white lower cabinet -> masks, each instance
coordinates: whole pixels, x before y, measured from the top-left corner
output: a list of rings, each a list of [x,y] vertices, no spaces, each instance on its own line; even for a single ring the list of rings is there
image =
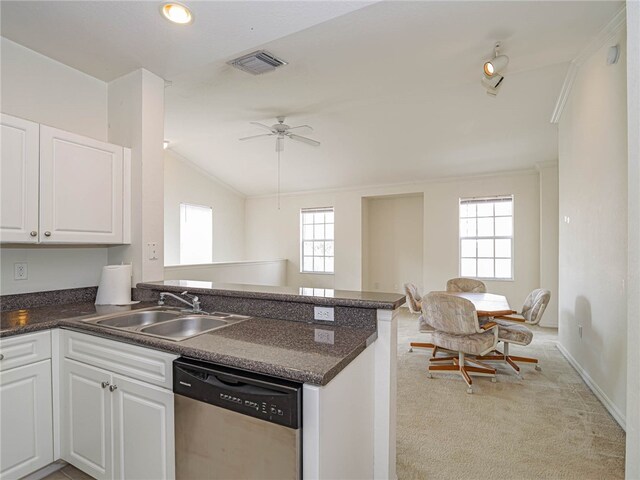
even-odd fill
[[[53,462],[52,392],[51,381],[52,375],[50,358],[38,362],[0,372],[0,477],[4,480],[18,479]]]
[[[175,477],[174,416],[173,391],[66,357],[61,363],[61,455],[63,459],[97,479],[122,479],[149,480],[171,479]],[[146,349],[73,332],[64,331],[63,336],[63,345],[81,345],[88,358],[94,348],[97,363],[107,347],[113,347],[113,358],[118,358],[120,348],[127,351],[132,372],[137,371],[137,362],[143,363],[144,356],[167,355],[167,360],[176,357]],[[76,350],[69,349],[66,355],[75,355]]]
[[[171,391],[119,376],[114,374],[112,381],[115,388],[113,399],[113,410],[115,478],[120,479],[155,480],[175,477],[174,451],[174,397]]]
[[[112,395],[109,389],[112,375],[108,372],[64,358],[62,365],[61,380],[61,448],[62,458],[97,479],[113,479],[112,444]]]

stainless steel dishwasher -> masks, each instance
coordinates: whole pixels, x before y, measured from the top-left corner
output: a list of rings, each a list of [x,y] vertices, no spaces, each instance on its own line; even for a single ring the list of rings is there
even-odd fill
[[[190,359],[180,358],[174,361],[173,374],[175,407],[176,479],[181,480],[219,479],[232,480],[301,479],[301,439],[302,385],[297,383]]]

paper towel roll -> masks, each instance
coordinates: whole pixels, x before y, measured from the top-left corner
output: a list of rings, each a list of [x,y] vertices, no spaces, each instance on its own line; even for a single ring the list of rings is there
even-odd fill
[[[109,265],[103,267],[95,304],[98,305],[122,305],[131,303],[131,265]]]

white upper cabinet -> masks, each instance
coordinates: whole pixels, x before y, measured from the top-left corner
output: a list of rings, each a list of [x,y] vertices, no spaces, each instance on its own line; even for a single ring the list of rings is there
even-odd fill
[[[123,147],[113,145],[42,125],[40,129],[40,241],[46,243],[122,243],[123,235]]]
[[[130,242],[130,150],[122,147],[3,114],[0,123],[2,152],[0,178],[2,188],[1,193],[0,242],[7,243],[88,244],[121,244]]]
[[[1,147],[0,168],[0,185],[1,191],[0,216],[0,242],[38,243],[38,213],[39,131],[39,124],[3,114],[0,119],[0,143]]]

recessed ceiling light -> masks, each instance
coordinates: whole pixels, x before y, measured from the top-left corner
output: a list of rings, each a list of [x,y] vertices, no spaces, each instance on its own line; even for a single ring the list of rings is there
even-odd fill
[[[174,23],[181,24],[188,24],[193,22],[193,16],[191,12],[186,6],[179,3],[173,2],[162,5],[161,10],[163,16],[168,20]]]

